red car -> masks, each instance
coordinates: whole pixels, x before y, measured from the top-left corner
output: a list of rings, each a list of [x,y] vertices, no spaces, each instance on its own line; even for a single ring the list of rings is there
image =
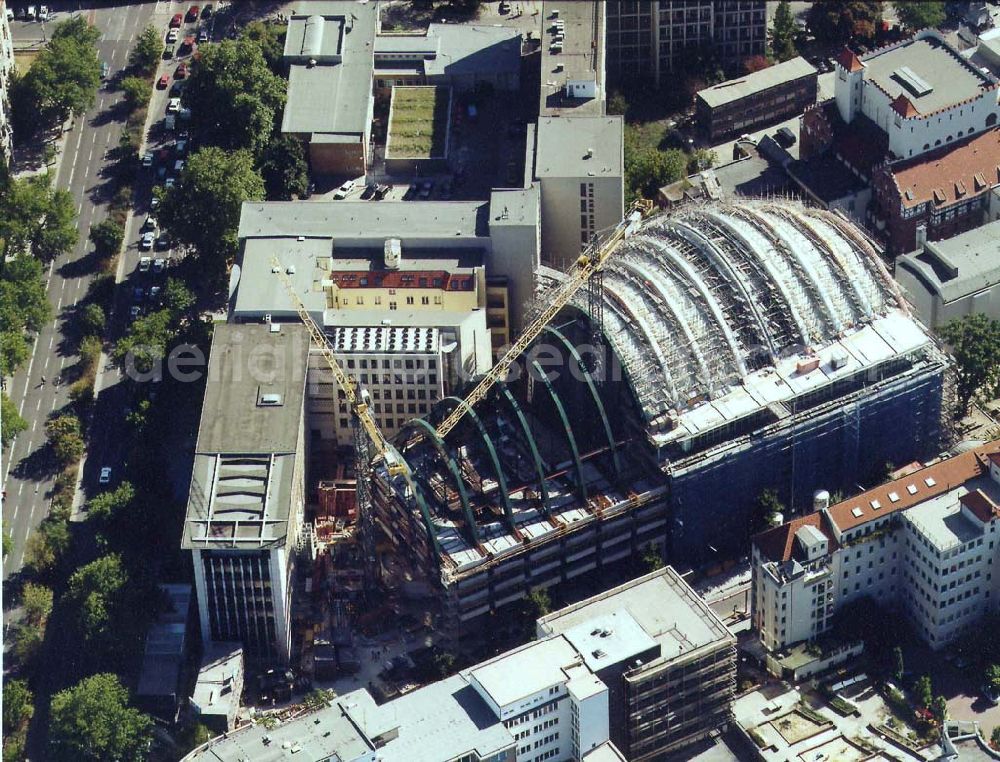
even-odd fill
[[[171,28],[175,28],[180,27],[183,21],[182,14],[178,13],[172,17],[169,26]]]
[[[182,63],[177,66],[175,71],[174,78],[178,80],[186,78],[188,73],[187,64]],[[164,74],[164,79],[166,76]]]
[[[169,75],[165,74],[158,79],[157,85],[157,89],[166,89],[169,84]]]
[[[186,16],[186,21],[190,22],[198,20],[200,13],[200,9],[198,5],[193,5],[189,7]]]

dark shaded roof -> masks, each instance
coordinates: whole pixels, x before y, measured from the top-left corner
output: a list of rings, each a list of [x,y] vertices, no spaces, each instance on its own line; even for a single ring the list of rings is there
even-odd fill
[[[787,168],[788,173],[802,186],[819,200],[825,203],[832,203],[857,193],[868,186],[830,151],[804,160],[798,160],[790,163]]]

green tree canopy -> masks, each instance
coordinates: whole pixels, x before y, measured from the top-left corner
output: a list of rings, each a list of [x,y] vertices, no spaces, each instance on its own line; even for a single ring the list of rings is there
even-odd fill
[[[135,45],[129,55],[129,64],[140,72],[149,75],[155,72],[164,50],[164,44],[159,30],[151,25],[146,27],[137,39]],[[148,95],[151,86],[147,81],[144,85]]]
[[[209,145],[231,150],[246,149],[254,156],[258,156],[274,132],[276,116],[285,103],[285,81],[270,70],[258,44],[246,38],[204,46],[192,67],[189,81],[182,96],[184,104],[192,110],[191,130],[201,145]]]
[[[780,0],[777,6],[771,31],[771,49],[774,56],[779,62],[789,60],[797,55],[795,44],[795,39],[797,31],[789,0]]]
[[[166,355],[169,346],[175,335],[171,313],[165,308],[139,318],[132,323],[127,334],[120,338],[113,348],[112,356],[123,367],[132,367],[141,373],[150,373]]]
[[[128,577],[117,554],[111,554],[97,559],[81,567],[70,577],[66,594],[72,606],[79,634],[88,645],[109,645],[114,635],[112,624],[123,603]]]
[[[256,43],[269,67],[275,74],[280,74],[283,64],[284,41],[286,32],[286,28],[284,24],[261,21],[253,21],[244,28],[240,37]]]
[[[913,688],[914,698],[918,705],[927,708],[931,707],[933,700],[933,691],[930,677],[926,675],[919,677],[914,683]]]
[[[150,100],[152,91],[150,83],[144,78],[133,76],[129,76],[124,78],[121,82],[121,86],[126,104],[130,110],[146,107]]]
[[[136,762],[147,758],[149,745],[152,738],[152,722],[148,716],[129,706],[128,692],[121,684],[117,676],[109,673],[100,673],[86,678],[71,688],[59,692],[52,697],[49,734],[50,758],[57,761]]]
[[[124,227],[110,218],[106,218],[99,223],[91,225],[89,239],[94,245],[96,254],[103,258],[109,257],[118,252],[124,240]]]
[[[264,150],[259,161],[259,165],[268,200],[291,200],[293,195],[302,197],[308,188],[308,167],[303,146],[299,139],[291,135],[279,135],[272,140]]]
[[[1000,692],[1000,665],[996,664],[990,664],[985,671],[985,684],[995,691]]]
[[[950,347],[954,357],[958,396],[964,413],[972,398],[978,391],[991,398],[1000,388],[1000,322],[983,314],[975,314],[950,321],[940,329],[940,335]]]
[[[810,29],[817,39],[822,42],[834,44],[845,44],[855,38],[873,39],[875,33],[876,25],[881,19],[881,2],[877,0],[846,0],[839,2],[825,0],[821,2],[814,2],[809,9],[807,18]]]
[[[60,462],[66,465],[77,462],[82,455],[85,447],[82,434],[82,429],[80,421],[75,415],[65,414],[50,418],[46,422],[46,436]]]
[[[53,595],[52,590],[42,585],[33,583],[26,583],[22,592],[22,605],[26,622],[33,627],[43,629],[53,608]]]
[[[81,327],[83,332],[88,335],[95,336],[100,336],[104,331],[106,326],[107,320],[106,312],[102,306],[95,302],[91,302],[83,307],[81,314]]]
[[[5,738],[24,728],[33,715],[33,695],[25,680],[16,679],[5,682],[3,686],[3,734]]]
[[[212,146],[193,153],[180,177],[178,184],[164,195],[158,219],[175,238],[196,248],[203,263],[211,270],[221,274],[227,261],[236,254],[238,244],[237,232],[242,202],[264,199],[264,183],[254,167],[250,152],[241,151],[228,152]]]
[[[66,190],[53,190],[48,173],[21,179],[1,177],[0,182],[0,235],[5,245],[5,252],[9,255],[33,253],[37,257],[47,261],[69,249],[76,241],[77,236],[75,211],[71,196]]]
[[[106,522],[114,518],[116,514],[129,508],[135,498],[135,489],[129,481],[123,481],[116,489],[98,494],[87,503],[88,519]]]
[[[0,426],[0,444],[4,449],[8,446],[15,436],[27,428],[27,422],[19,415],[17,407],[6,394],[6,392],[2,392],[0,398],[0,404],[2,404],[2,426]]]
[[[100,63],[98,59],[96,45],[101,33],[89,25],[81,15],[57,25],[47,46],[42,49],[26,73],[13,82],[11,95],[14,132],[21,137],[33,135],[40,127],[66,119],[71,113],[80,114],[93,106],[97,89],[100,84]]]
[[[914,31],[929,27],[936,27],[943,23],[946,17],[945,3],[941,1],[925,0],[906,0],[902,2],[898,1],[893,3],[899,21],[908,29]]]
[[[688,162],[687,154],[677,148],[664,151],[653,148],[631,150],[626,146],[625,166],[626,182],[631,193],[641,195],[647,198],[655,198],[660,187],[676,181],[684,177]]]

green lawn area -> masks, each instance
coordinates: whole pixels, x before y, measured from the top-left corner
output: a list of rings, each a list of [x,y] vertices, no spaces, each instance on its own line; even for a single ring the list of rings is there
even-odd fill
[[[441,87],[395,87],[392,94],[390,121],[388,127],[387,158],[416,158],[420,159],[439,158],[444,157],[449,113],[450,89]]]

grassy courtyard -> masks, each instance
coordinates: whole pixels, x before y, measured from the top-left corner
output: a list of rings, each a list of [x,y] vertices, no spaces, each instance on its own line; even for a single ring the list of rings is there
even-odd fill
[[[449,113],[450,89],[441,87],[395,87],[392,92],[386,158],[413,158],[420,159],[441,158],[445,156]]]

